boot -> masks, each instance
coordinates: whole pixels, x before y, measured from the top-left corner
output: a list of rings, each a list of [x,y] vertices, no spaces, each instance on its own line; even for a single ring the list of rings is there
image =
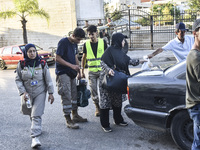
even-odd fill
[[[77,110],[72,110],[72,119],[75,123],[78,122],[87,122],[87,118],[83,118],[80,116],[78,114]]]
[[[95,112],[95,116],[98,117],[100,116],[100,108],[98,103],[95,103],[96,111]]]
[[[71,119],[70,115],[65,115],[66,120],[66,124],[68,128],[77,129],[79,128],[79,125],[73,122]]]

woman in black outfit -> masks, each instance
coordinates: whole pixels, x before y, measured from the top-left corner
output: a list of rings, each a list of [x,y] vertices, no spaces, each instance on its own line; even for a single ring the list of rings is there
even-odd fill
[[[123,126],[127,126],[128,124],[124,120],[121,114],[122,102],[122,94],[118,92],[111,92],[103,88],[102,87],[102,82],[104,74],[108,74],[114,77],[114,73],[113,69],[115,69],[119,71],[122,71],[128,75],[130,75],[130,73],[128,68],[129,64],[134,66],[139,65],[140,61],[138,60],[134,60],[132,59],[123,52],[122,49],[124,47],[125,43],[125,36],[121,33],[114,33],[112,37],[112,41],[111,46],[107,48],[101,59],[101,62],[102,72],[100,76],[100,85],[99,83],[100,89],[100,109],[101,107],[100,114],[100,120],[102,128],[105,132],[110,132],[112,131],[110,127],[109,118],[109,111],[112,106],[113,112],[114,123],[117,125]]]

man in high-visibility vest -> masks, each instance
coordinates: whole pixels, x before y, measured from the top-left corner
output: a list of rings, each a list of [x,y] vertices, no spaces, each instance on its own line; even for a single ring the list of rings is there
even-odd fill
[[[101,63],[101,57],[106,49],[107,47],[107,43],[103,39],[97,38],[97,27],[93,25],[90,25],[87,29],[88,36],[90,39],[85,42],[83,47],[83,51],[82,62],[81,61],[82,67],[82,78],[85,78],[84,70],[86,62],[87,59],[87,61],[89,72],[88,71],[89,78],[88,76],[91,95],[92,99],[96,107],[95,116],[99,116],[100,114],[98,90],[98,82],[101,70],[100,61]]]

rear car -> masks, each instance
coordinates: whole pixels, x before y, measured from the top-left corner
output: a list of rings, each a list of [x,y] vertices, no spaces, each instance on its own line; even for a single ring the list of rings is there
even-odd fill
[[[128,90],[129,104],[124,108],[125,112],[129,118],[133,120],[137,125],[152,129],[164,131],[165,130],[170,130],[170,132],[174,141],[181,149],[190,150],[193,139],[193,123],[189,116],[187,109],[185,107],[186,78],[186,63],[185,61],[164,70],[144,71],[135,73],[128,80]]]
[[[16,68],[18,63],[20,60],[24,60],[24,56],[23,54],[25,47],[24,43],[23,45],[16,45],[8,46],[0,48],[0,68],[2,69],[6,69],[8,67]],[[53,57],[51,52],[47,51],[45,51],[40,47],[36,45],[35,45],[38,52],[38,54],[42,59],[46,61],[48,65],[54,64],[55,62],[55,58]]]

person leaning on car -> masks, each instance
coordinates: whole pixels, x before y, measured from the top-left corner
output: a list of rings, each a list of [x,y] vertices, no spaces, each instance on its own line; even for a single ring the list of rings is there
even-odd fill
[[[187,57],[186,64],[186,108],[188,108],[188,110],[190,117],[193,121],[193,128],[194,138],[192,146],[192,150],[200,150],[200,19],[197,19],[193,24],[192,28],[194,37],[195,37],[195,41],[194,44]]]
[[[194,37],[191,35],[185,35],[185,31],[187,30],[184,23],[180,22],[181,23],[176,24],[175,35],[176,33],[177,37],[170,41],[164,46],[161,48],[159,48],[151,54],[147,55],[149,59],[150,59],[160,53],[164,51],[172,51],[178,62],[179,62],[186,59],[186,58],[194,43]]]
[[[100,38],[98,40],[97,35],[97,27],[93,25],[90,25],[87,29],[88,36],[90,39],[85,42],[83,48],[82,66],[82,78],[85,78],[84,69],[86,61],[87,58],[89,70],[88,76],[89,74],[89,82],[92,99],[96,107],[95,116],[99,116],[100,114],[99,106],[98,87],[98,82],[101,70],[100,61],[101,63],[101,56],[103,55],[104,51],[107,47],[107,45],[106,41]]]

